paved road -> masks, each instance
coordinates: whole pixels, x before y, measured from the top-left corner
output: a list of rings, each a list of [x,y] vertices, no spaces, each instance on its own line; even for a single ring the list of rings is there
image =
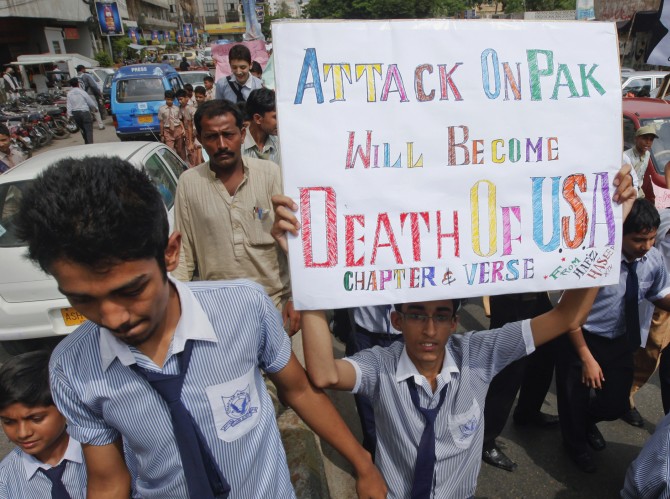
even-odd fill
[[[645,428],[634,428],[621,421],[600,424],[600,428],[608,443],[607,448],[595,457],[600,470],[594,475],[584,474],[575,468],[561,449],[560,429],[542,430],[516,428],[510,421],[499,440],[508,455],[520,465],[512,474],[483,464],[478,483],[477,497],[506,499],[527,498],[558,498],[562,499],[583,498],[613,498],[618,496],[628,464],[632,461],[663,415],[657,376],[641,390],[637,398],[638,407],[645,420]],[[334,499],[346,499],[355,497],[354,483],[348,465],[327,446],[323,444],[331,494]],[[488,320],[484,315],[480,300],[474,299],[461,310],[461,331],[488,329]],[[333,393],[332,398],[355,434],[361,435],[351,395],[344,393]],[[43,154],[60,147],[83,144],[83,140],[79,134],[73,134],[70,138],[53,142],[49,147],[42,149],[35,154]],[[118,142],[110,119],[106,119],[107,128],[101,131],[94,129],[94,141],[99,142]],[[553,387],[545,402],[545,412],[557,414],[555,393]],[[0,459],[12,448],[0,437]],[[336,351],[341,357],[344,349],[343,345],[335,344]],[[7,359],[7,354],[0,348],[0,363]]]

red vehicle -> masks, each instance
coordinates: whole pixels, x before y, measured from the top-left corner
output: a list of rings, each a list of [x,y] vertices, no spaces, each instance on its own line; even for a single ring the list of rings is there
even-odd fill
[[[652,183],[660,187],[667,188],[664,173],[666,165],[670,162],[670,102],[662,99],[648,98],[625,98],[623,102],[623,136],[624,150],[634,147],[635,131],[642,126],[653,125],[656,129],[658,137],[653,143],[649,163],[644,178],[642,186],[645,196],[652,201],[655,197],[653,191]]]

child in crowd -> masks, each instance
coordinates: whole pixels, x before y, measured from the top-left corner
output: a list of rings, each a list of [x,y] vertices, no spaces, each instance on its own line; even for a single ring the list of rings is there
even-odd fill
[[[250,72],[252,75],[260,79],[262,78],[262,69],[260,65],[257,61],[253,61],[251,65]]]
[[[69,158],[58,162],[37,177],[25,191],[16,225],[32,259],[55,278],[62,294],[89,320],[58,344],[49,362],[52,396],[67,421],[69,434],[80,441],[87,461],[87,497],[129,497],[132,471],[137,495],[145,499],[184,498],[207,499],[295,498],[273,406],[262,376],[265,371],[277,387],[279,396],[323,438],[350,461],[357,473],[359,496],[371,499],[386,498],[386,488],[368,453],[359,445],[326,396],[312,386],[294,354],[275,305],[258,284],[244,280],[180,283],[170,276],[180,261],[181,235],[170,230],[164,201],[145,172],[119,158],[94,156],[79,160]],[[122,443],[136,460],[129,470]]]
[[[165,92],[166,104],[160,107],[158,112],[158,116],[160,124],[160,137],[161,141],[174,150],[184,161],[188,161],[186,153],[185,140],[185,132],[183,124],[181,120],[181,112],[179,106],[174,106],[175,93],[170,90]]]
[[[81,445],[66,433],[66,420],[55,406],[50,392],[48,367],[49,354],[46,350],[19,355],[7,360],[0,369],[0,421],[7,438],[16,446],[0,464],[0,497],[10,499],[62,498],[84,499],[86,495],[86,470]]]
[[[196,110],[201,104],[207,100],[206,92],[206,88],[203,86],[196,86],[194,90],[194,94],[195,106]]]
[[[216,91],[214,84],[214,78],[210,76],[206,76],[203,81],[204,86],[206,93],[206,99],[207,101],[215,99]]]
[[[642,198],[636,200],[628,218],[624,221],[619,284],[601,287],[585,323],[571,332],[560,340],[556,377],[557,399],[564,445],[570,457],[583,472],[592,473],[598,469],[589,447],[599,452],[606,447],[606,443],[596,424],[617,419],[629,410],[629,396],[633,378],[633,353],[639,349],[641,341],[639,302],[646,299],[662,310],[670,310],[670,282],[661,253],[653,245],[660,222],[658,211],[650,201]]]
[[[185,139],[186,145],[187,161],[190,167],[196,166],[202,163],[202,148],[196,146],[196,142],[194,132],[194,122],[193,118],[195,111],[195,107],[191,106],[189,97],[185,89],[180,89],[175,94],[178,100],[180,107],[181,118],[185,132]]]
[[[239,44],[232,47],[229,53],[229,63],[232,71],[232,75],[219,79],[216,85],[216,99],[225,99],[234,102],[246,101],[251,91],[255,89],[263,87],[262,81],[257,77],[251,74],[250,71],[252,61],[250,49],[243,45]]]

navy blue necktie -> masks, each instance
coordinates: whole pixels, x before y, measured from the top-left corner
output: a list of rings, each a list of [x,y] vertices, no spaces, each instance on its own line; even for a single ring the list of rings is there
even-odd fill
[[[65,470],[66,460],[63,460],[60,464],[49,469],[39,468],[39,471],[43,473],[52,483],[51,496],[52,499],[71,499],[71,497],[67,491],[62,481],[62,476]]]
[[[426,422],[419,444],[415,466],[413,482],[412,486],[411,499],[429,499],[432,488],[434,469],[436,460],[435,447],[435,435],[434,426],[435,420],[444,401],[448,385],[444,386],[440,393],[440,398],[436,407],[432,409],[426,409],[421,407],[417,390],[414,379],[411,377],[407,379],[411,398],[414,405],[422,414]]]
[[[170,411],[176,442],[179,450],[190,499],[225,499],[229,495],[230,487],[214,459],[203,435],[194,419],[181,400],[181,391],[188,368],[193,347],[193,341],[187,341],[183,352],[177,354],[179,365],[179,374],[173,375],[167,375],[146,370],[135,364],[131,365],[132,369],[147,381],[166,402]]]
[[[639,318],[638,298],[639,286],[638,277],[636,272],[637,262],[636,260],[632,262],[624,262],[628,269],[628,273],[626,283],[626,288],[624,300],[625,310],[625,322],[628,339],[631,349],[636,350],[640,347],[641,341]]]

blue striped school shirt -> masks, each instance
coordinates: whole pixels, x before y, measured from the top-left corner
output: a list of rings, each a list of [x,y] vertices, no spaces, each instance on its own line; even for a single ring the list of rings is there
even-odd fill
[[[181,283],[171,279],[179,294],[182,312],[162,373],[173,374],[178,372],[176,353],[183,351],[187,339],[196,341],[182,391],[182,400],[200,427],[218,464],[231,485],[231,499],[294,497],[283,447],[279,435],[273,406],[260,371],[277,372],[287,366],[291,353],[291,343],[283,329],[279,313],[261,287],[248,281],[207,282]],[[138,495],[144,498],[188,498],[187,487],[167,405],[148,383],[127,366],[135,363],[150,370],[161,371],[149,358],[115,338],[109,331],[88,322],[59,344],[52,356],[50,365],[52,392],[57,405],[68,421],[68,432],[84,444],[106,445],[123,436],[125,445],[135,456],[136,476],[133,481]]]
[[[40,461],[16,447],[0,463],[0,499],[32,499],[51,498],[52,483],[46,475],[38,471],[40,468],[47,469],[53,467]],[[61,480],[72,499],[86,499],[86,470],[81,445],[74,439],[70,437],[63,459],[67,461]]]
[[[659,422],[654,433],[644,446],[637,458],[632,462],[627,471],[623,489],[621,491],[621,498],[628,499],[665,498],[670,497],[670,413]]]
[[[614,285],[606,286],[600,288],[586,322],[583,326],[588,332],[605,338],[612,339],[622,336],[626,332],[625,323],[625,309],[624,302],[628,269],[624,263],[625,259],[622,254],[619,283]],[[639,283],[639,301],[646,299],[652,302],[670,294],[670,284],[662,255],[656,247],[652,247],[646,255],[638,260],[636,271]]]
[[[436,446],[436,463],[431,497],[437,499],[463,499],[474,495],[481,462],[481,453],[484,429],[483,413],[486,394],[491,380],[506,365],[535,350],[529,321],[508,324],[499,329],[452,335],[448,341],[442,370],[437,379],[437,390],[433,392],[426,378],[419,373],[409,358],[403,343],[396,343],[386,348],[376,347],[364,350],[347,359],[356,369],[356,383],[352,393],[367,395],[372,401],[377,431],[377,444],[375,462],[386,480],[389,490],[388,499],[403,499],[410,496],[418,446],[426,421],[412,403],[406,380],[413,377],[418,389],[421,407],[434,408],[439,403],[439,392],[447,385],[445,400],[435,422]]]

